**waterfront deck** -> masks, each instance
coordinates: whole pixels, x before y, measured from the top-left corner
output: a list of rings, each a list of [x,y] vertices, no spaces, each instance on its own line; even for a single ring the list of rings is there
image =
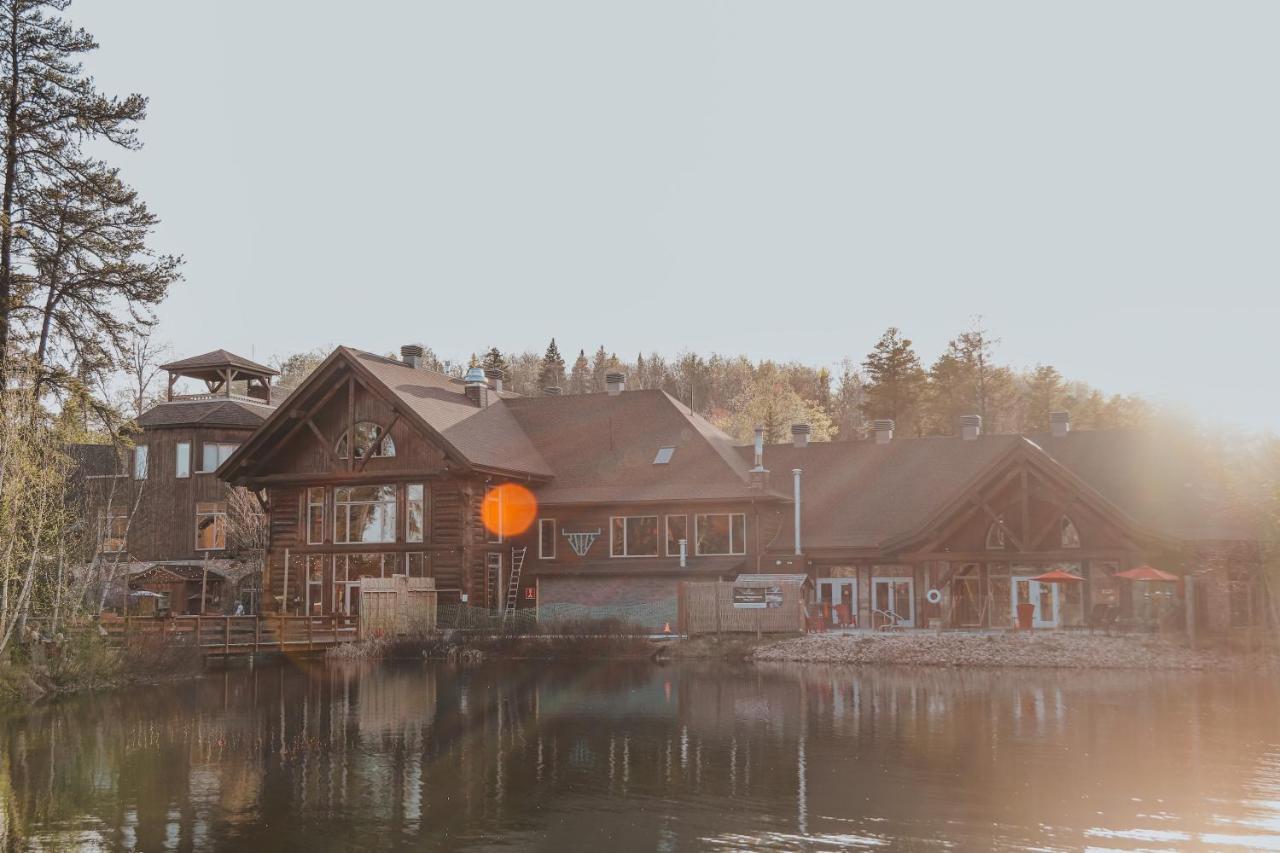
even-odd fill
[[[355,641],[358,637],[358,617],[341,615],[307,616],[181,616],[166,618],[132,616],[102,619],[100,623],[109,640],[122,645],[130,642],[152,640],[196,646],[205,656],[217,657],[274,652],[319,652],[340,644]]]

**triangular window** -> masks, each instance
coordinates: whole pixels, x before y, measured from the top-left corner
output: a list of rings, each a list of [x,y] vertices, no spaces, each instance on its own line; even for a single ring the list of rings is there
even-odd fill
[[[994,550],[1004,549],[1006,546],[1005,533],[1003,523],[1003,518],[991,524],[987,531],[986,540],[986,548]]]
[[[1070,518],[1064,515],[1061,519],[1061,527],[1060,544],[1063,549],[1078,549],[1082,546],[1078,530]]]

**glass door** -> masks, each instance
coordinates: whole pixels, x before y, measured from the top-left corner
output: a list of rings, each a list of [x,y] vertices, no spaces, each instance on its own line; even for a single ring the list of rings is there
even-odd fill
[[[1016,625],[1018,604],[1033,604],[1032,628],[1048,628],[1057,627],[1060,623],[1060,593],[1058,584],[1043,583],[1026,578],[1013,578],[1011,608]]]
[[[833,578],[818,580],[818,601],[827,624],[832,627],[856,627],[857,611],[856,578]]]
[[[873,623],[875,627],[890,625],[901,627],[914,627],[914,582],[912,578],[876,578],[872,579],[872,593]]]

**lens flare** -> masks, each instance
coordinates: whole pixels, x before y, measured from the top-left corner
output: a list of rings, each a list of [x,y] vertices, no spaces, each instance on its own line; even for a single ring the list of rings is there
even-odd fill
[[[485,495],[482,506],[482,520],[485,527],[492,534],[504,536],[514,536],[523,533],[532,525],[537,513],[537,501],[530,490],[516,483],[503,483],[489,490]]]

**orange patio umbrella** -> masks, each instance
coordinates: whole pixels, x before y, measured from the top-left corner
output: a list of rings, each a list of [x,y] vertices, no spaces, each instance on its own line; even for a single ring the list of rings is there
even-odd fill
[[[1148,565],[1143,565],[1117,574],[1113,577],[1134,581],[1178,582],[1179,577],[1175,575],[1165,572]]]
[[[1029,580],[1044,583],[1059,583],[1059,584],[1084,581],[1081,576],[1059,569],[1055,569],[1039,575],[1029,578]]]

